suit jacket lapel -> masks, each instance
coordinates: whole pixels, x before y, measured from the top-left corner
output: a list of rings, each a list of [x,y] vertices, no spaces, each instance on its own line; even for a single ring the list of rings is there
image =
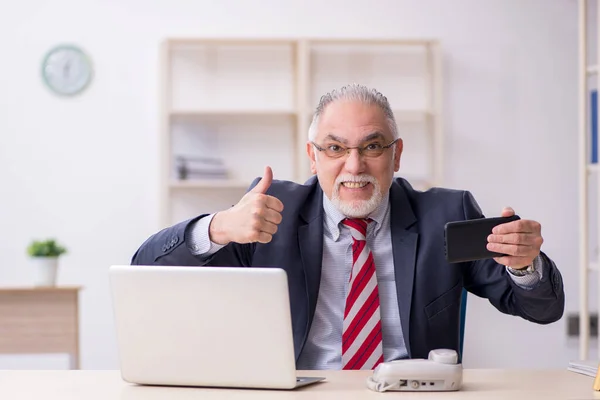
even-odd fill
[[[323,194],[319,184],[315,179],[315,188],[314,193],[310,196],[301,213],[302,222],[301,220],[298,230],[298,236],[300,252],[306,281],[306,287],[308,302],[308,310],[306,329],[301,347],[303,347],[309,332],[311,323],[315,312],[319,289],[320,285],[323,249],[323,217],[322,198]]]
[[[414,278],[418,240],[418,234],[407,229],[416,222],[416,218],[403,188],[394,180],[390,189],[390,219],[393,254],[395,277],[399,309],[403,335],[406,347],[410,357],[411,356],[410,343],[410,315]]]

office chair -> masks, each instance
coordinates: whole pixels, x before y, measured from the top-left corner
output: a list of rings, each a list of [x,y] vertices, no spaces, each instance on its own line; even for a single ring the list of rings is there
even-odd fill
[[[468,292],[463,288],[461,298],[460,322],[460,342],[459,346],[460,350],[460,357],[462,360],[463,348],[464,338],[465,326],[466,314],[467,300],[467,296]]]

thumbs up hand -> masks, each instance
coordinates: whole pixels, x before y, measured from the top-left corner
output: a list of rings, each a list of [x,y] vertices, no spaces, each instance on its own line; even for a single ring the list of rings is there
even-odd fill
[[[266,194],[273,180],[273,174],[271,168],[266,166],[264,175],[254,188],[244,195],[236,205],[225,211],[219,212],[214,216],[209,228],[210,239],[215,243],[224,245],[230,242],[243,243],[257,242],[262,243],[269,243],[276,232],[282,220],[283,203],[279,199]]]
[[[272,169],[268,166],[265,167],[265,172],[262,178],[257,184],[257,185],[250,191],[254,193],[265,194],[269,188],[272,183],[273,178],[273,174]]]

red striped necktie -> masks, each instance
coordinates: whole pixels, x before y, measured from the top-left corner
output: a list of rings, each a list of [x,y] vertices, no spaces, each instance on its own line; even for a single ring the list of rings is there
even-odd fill
[[[364,219],[344,219],[343,224],[349,227],[353,238],[353,262],[344,314],[342,340],[342,369],[373,369],[383,361],[382,339],[379,296],[373,256],[366,242],[366,234],[368,221]]]

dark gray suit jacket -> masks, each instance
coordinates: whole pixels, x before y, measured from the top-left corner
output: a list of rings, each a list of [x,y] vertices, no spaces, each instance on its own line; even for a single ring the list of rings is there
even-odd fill
[[[564,312],[564,293],[561,275],[554,263],[543,252],[544,272],[542,281],[532,290],[524,290],[515,284],[504,267],[493,260],[447,264],[444,252],[444,226],[446,222],[484,217],[470,192],[437,188],[423,192],[414,190],[404,179],[395,178],[390,190],[391,214],[391,231],[398,303],[405,342],[410,358],[426,358],[430,349],[443,348],[459,350],[459,328],[461,293],[463,288],[476,295],[488,299],[499,311],[541,324],[546,324],[559,320]],[[323,244],[323,224],[322,191],[315,176],[303,185],[284,181],[273,181],[267,193],[280,199],[284,205],[283,219],[272,241],[267,244],[244,244],[230,243],[204,262],[190,253],[185,242],[185,234],[191,223],[205,215],[172,226],[157,233],[144,242],[133,257],[132,264],[141,265],[279,267],[287,271],[296,360],[303,349],[315,311],[320,282]]]

